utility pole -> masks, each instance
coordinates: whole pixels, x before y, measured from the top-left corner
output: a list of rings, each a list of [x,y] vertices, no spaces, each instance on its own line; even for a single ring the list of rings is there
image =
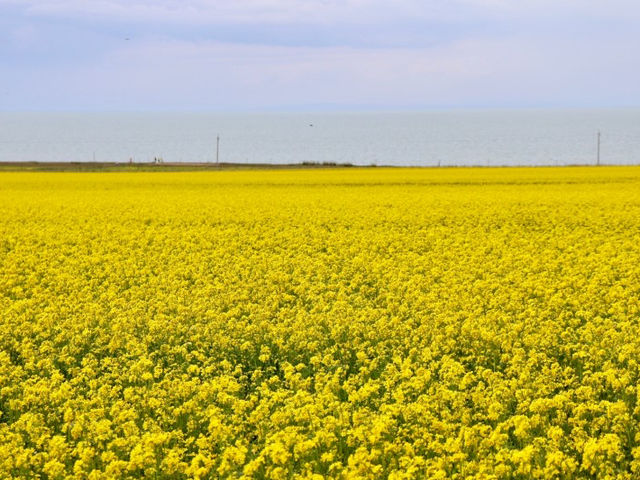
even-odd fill
[[[597,136],[597,164],[599,167],[600,163],[600,149],[601,137],[601,133],[598,129]]]
[[[219,149],[220,137],[218,134],[217,138],[216,147],[216,164],[219,164]]]

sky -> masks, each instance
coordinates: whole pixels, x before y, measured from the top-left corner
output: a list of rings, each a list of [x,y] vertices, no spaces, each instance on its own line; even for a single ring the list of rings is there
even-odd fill
[[[635,0],[307,0],[0,0],[0,111],[64,110],[75,111],[221,111],[408,110],[462,108],[640,107],[640,4]]]

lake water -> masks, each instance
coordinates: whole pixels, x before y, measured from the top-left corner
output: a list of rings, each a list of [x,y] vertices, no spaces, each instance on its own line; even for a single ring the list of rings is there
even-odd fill
[[[276,113],[252,114],[162,113],[0,113],[0,161],[86,161],[145,162],[161,156],[166,162],[212,162],[216,160],[216,136],[220,136],[220,162],[281,163],[322,162],[350,163],[361,165],[556,165],[595,163],[597,155],[597,132],[601,130],[601,164],[640,164],[640,109],[607,110],[442,111],[407,113]]]

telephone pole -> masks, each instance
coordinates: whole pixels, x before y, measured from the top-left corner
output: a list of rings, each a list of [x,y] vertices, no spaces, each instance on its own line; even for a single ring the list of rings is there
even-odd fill
[[[598,129],[597,136],[597,164],[599,167],[600,163],[600,149],[601,137],[601,133]]]

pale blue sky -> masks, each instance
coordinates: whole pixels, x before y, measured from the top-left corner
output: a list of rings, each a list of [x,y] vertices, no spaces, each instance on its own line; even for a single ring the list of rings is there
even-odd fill
[[[635,0],[519,0],[227,0],[0,0],[0,110],[330,110],[504,107],[598,107],[640,106],[640,4]]]

